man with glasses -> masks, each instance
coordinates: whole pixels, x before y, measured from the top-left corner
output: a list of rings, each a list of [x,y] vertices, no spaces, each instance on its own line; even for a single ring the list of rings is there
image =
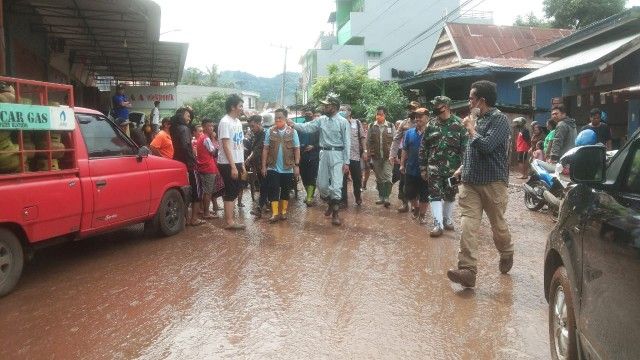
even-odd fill
[[[469,107],[472,114],[463,120],[463,125],[466,129],[468,138],[461,167],[453,175],[461,178],[459,204],[461,211],[461,225],[462,229],[457,269],[452,269],[447,272],[448,278],[453,282],[458,283],[465,287],[475,287],[477,269],[478,238],[483,211],[487,216],[492,229],[494,243],[500,254],[499,269],[503,275],[512,269],[514,248],[509,228],[504,217],[508,201],[508,186],[509,170],[507,154],[509,145],[510,128],[507,116],[495,108],[497,97],[496,84],[488,81],[477,81],[471,85],[469,96]]]

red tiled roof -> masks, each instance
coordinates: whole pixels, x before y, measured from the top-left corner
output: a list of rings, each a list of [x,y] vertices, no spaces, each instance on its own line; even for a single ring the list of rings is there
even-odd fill
[[[448,23],[446,24],[452,39],[462,59],[501,58],[530,59],[534,57],[534,51],[552,42],[571,34],[572,30],[507,26],[477,24]]]

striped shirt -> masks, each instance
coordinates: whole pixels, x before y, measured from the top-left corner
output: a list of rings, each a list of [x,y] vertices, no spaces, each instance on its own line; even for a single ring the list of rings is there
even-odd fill
[[[472,137],[470,137],[464,154],[462,173],[462,182],[477,185],[482,185],[497,181],[501,181],[508,182],[509,171],[508,162],[508,145],[510,133],[510,129],[508,119],[504,114],[497,109],[491,108],[488,112],[478,118],[476,125],[476,134]]]

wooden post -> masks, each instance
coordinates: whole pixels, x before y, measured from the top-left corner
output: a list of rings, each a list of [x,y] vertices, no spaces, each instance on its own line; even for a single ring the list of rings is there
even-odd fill
[[[7,54],[5,42],[4,21],[4,14],[3,10],[4,5],[3,0],[0,0],[0,75],[6,75],[6,60]]]

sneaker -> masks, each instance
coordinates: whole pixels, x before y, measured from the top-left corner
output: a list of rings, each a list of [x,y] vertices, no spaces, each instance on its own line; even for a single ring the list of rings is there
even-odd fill
[[[443,229],[438,222],[434,220],[434,226],[430,233],[430,236],[433,237],[438,237],[442,235],[443,233]]]
[[[386,202],[382,199],[380,199],[376,201],[375,204],[377,205],[381,205],[385,203]]]
[[[406,213],[410,211],[409,207],[407,203],[404,203],[403,206],[397,209],[398,213]]]
[[[451,282],[457,283],[467,288],[471,288],[475,287],[476,278],[476,274],[472,270],[466,269],[452,269],[447,271],[447,276]]]
[[[280,216],[278,215],[272,215],[269,219],[268,221],[271,223],[274,223],[279,221],[280,220]]]
[[[450,231],[454,231],[455,229],[453,222],[450,220],[445,218],[444,221],[444,230]]]
[[[356,201],[356,205],[359,206],[363,205],[362,204],[362,199],[357,199]]]
[[[428,216],[427,218],[426,214],[424,214],[420,216],[420,223],[421,225],[425,225],[428,224]]]
[[[415,208],[411,210],[412,214],[412,219],[418,219],[420,216],[419,212],[419,208]]]
[[[384,207],[388,209],[388,207],[389,209],[391,205],[389,201],[387,199],[384,203]]]
[[[513,265],[513,254],[506,258],[501,258],[499,264],[499,269],[502,274],[507,274],[511,269]]]

